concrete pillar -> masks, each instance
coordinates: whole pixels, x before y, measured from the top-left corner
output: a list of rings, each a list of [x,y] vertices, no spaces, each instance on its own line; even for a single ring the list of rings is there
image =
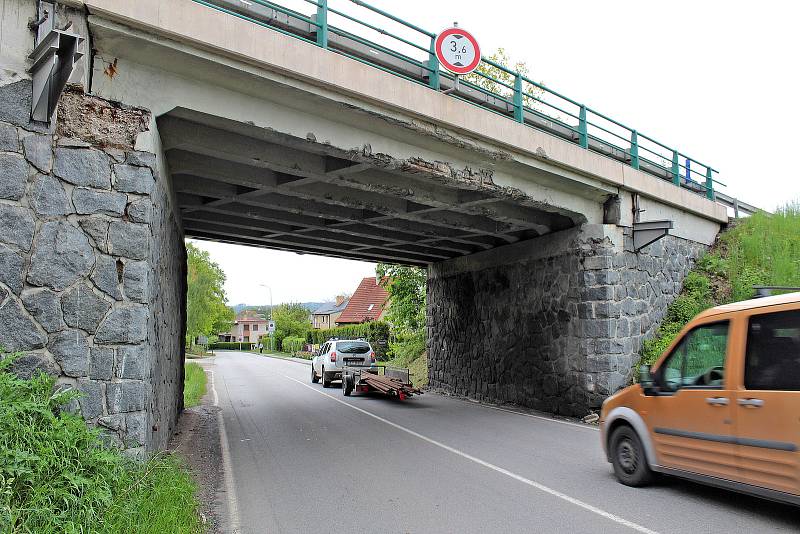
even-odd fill
[[[616,225],[585,225],[579,229],[570,230],[475,255],[433,265],[429,268],[428,301],[429,374],[431,387],[490,402],[509,402],[564,415],[582,415],[599,406],[604,398],[628,383],[643,340],[653,335],[667,306],[679,292],[684,278],[699,255],[706,249],[705,245],[669,236],[634,254],[630,235]]]

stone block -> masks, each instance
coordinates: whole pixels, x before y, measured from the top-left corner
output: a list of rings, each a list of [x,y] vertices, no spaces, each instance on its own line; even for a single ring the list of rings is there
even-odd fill
[[[115,180],[114,189],[118,191],[131,193],[144,194],[150,194],[154,183],[154,178],[152,172],[149,168],[120,164],[116,164],[114,167]]]
[[[125,415],[126,425],[126,431],[124,441],[126,447],[133,448],[143,446],[147,443],[148,419],[148,413],[142,410],[141,412],[129,413]]]
[[[602,255],[603,256],[597,255],[599,256],[589,256],[584,258],[583,265],[585,269],[590,270],[610,269],[612,266],[612,261],[610,256]]]
[[[142,345],[118,346],[116,361],[116,377],[126,379],[145,379],[149,378],[150,367],[148,357],[149,354],[146,346]]]
[[[17,154],[12,154],[0,153],[0,198],[4,199],[15,200],[21,199],[24,194],[26,189],[29,171],[29,166],[23,157]]]
[[[123,280],[125,296],[132,301],[146,303],[149,298],[149,288],[148,284],[150,267],[148,263],[143,261],[130,261],[125,264]]]
[[[60,366],[64,375],[72,377],[87,377],[89,369],[89,347],[85,334],[77,330],[64,330],[50,336],[48,348],[53,355]]]
[[[99,296],[89,287],[83,284],[81,284],[72,289],[62,297],[62,307],[64,320],[68,326],[81,329],[92,334],[96,332],[101,321],[112,305]]]
[[[0,309],[0,345],[10,352],[34,350],[44,347],[47,342],[47,336],[37,328],[36,323],[30,318],[21,304],[15,298],[8,298]]]
[[[49,333],[64,329],[66,325],[63,319],[60,297],[57,293],[45,288],[41,288],[24,291],[21,296],[23,304],[28,311],[42,327]]]
[[[94,251],[86,235],[78,229],[63,221],[45,222],[39,231],[33,251],[28,277],[28,282],[37,286],[46,286],[56,290],[61,291],[89,273],[95,262]]]
[[[32,82],[29,80],[20,80],[20,81],[0,86],[0,121],[9,123],[23,127],[29,127],[30,121],[32,94]]]
[[[132,202],[128,205],[127,212],[129,218],[131,222],[149,224],[152,216],[152,200],[145,198]]]
[[[98,380],[111,380],[114,373],[114,362],[115,356],[114,349],[109,347],[95,346],[90,348],[90,358],[89,377]]]
[[[104,214],[114,216],[121,216],[124,212],[127,201],[127,196],[121,193],[84,188],[75,188],[72,195],[72,199],[76,212],[83,215]]]
[[[614,302],[606,301],[608,302],[598,302],[594,304],[594,310],[596,318],[614,318],[620,316],[620,308],[618,304]]]
[[[108,411],[112,414],[120,413],[135,412],[145,409],[145,384],[140,381],[126,381],[107,384],[106,391]]]
[[[95,266],[91,275],[92,280],[98,288],[108,295],[117,300],[122,300],[122,294],[119,287],[121,262],[119,262],[112,257],[107,255],[101,254],[97,256]]]
[[[0,151],[19,152],[20,148],[19,142],[19,138],[17,130],[14,126],[0,124]]]
[[[101,189],[111,189],[111,168],[108,155],[100,150],[77,148],[56,147],[55,152],[54,173],[60,178],[77,186],[90,187]]]
[[[109,244],[109,250],[112,254],[138,260],[147,259],[149,252],[150,228],[146,225],[118,221],[114,221],[110,223],[108,236]]]
[[[121,414],[114,414],[101,417],[97,420],[99,425],[108,429],[115,431],[125,430],[125,415]]]
[[[10,367],[10,371],[17,375],[21,379],[29,379],[41,372],[57,378],[61,372],[59,368],[51,358],[45,354],[40,352],[28,352],[22,354],[16,358]]]
[[[108,233],[110,221],[107,219],[97,216],[99,217],[88,217],[79,220],[79,224],[85,233],[91,237],[98,249],[102,251],[107,251],[107,245]]]
[[[77,388],[82,394],[78,400],[82,416],[87,420],[99,417],[103,412],[103,398],[102,383],[94,380],[88,380],[82,379],[78,381]]]
[[[3,204],[0,205],[0,243],[14,245],[26,251],[30,250],[35,231],[35,223],[31,210],[22,207]]]
[[[583,298],[588,301],[603,301],[612,300],[614,297],[614,286],[596,286],[598,287],[586,288],[582,291]]]
[[[33,134],[23,138],[22,140],[26,159],[37,169],[41,172],[47,174],[52,170],[53,160],[53,151],[52,146],[53,140],[51,135],[43,135]]]
[[[63,186],[61,182],[49,175],[37,174],[29,195],[31,206],[40,217],[59,216],[67,215],[73,212],[73,210]]]
[[[146,337],[149,314],[147,306],[137,304],[125,304],[115,306],[100,325],[95,336],[95,342],[102,343],[136,344],[144,341]]]
[[[19,295],[23,287],[23,277],[24,259],[10,248],[0,244],[0,282],[4,284],[15,294]]]
[[[125,164],[143,167],[149,167],[155,170],[156,162],[156,157],[153,153],[141,151],[129,151],[126,156]]]

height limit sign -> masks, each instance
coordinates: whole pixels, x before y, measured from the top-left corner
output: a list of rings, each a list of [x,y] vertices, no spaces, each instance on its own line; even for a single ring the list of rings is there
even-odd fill
[[[435,43],[436,55],[441,65],[454,74],[463,75],[470,73],[477,67],[481,59],[480,49],[477,41],[472,34],[458,27],[454,27],[442,31],[437,37]]]

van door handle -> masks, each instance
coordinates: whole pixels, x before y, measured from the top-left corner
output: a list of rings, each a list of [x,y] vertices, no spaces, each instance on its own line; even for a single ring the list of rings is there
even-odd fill
[[[711,405],[716,406],[725,406],[729,404],[729,400],[728,398],[720,397],[715,397],[711,398],[706,398],[706,402]]]
[[[751,398],[749,399],[738,399],[738,405],[745,407],[760,407],[764,405],[764,401],[760,399]]]

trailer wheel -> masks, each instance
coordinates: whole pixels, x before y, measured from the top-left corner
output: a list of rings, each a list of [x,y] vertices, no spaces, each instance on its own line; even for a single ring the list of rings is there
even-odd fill
[[[353,390],[354,379],[354,375],[343,375],[342,382],[342,388],[344,396],[350,396]]]

